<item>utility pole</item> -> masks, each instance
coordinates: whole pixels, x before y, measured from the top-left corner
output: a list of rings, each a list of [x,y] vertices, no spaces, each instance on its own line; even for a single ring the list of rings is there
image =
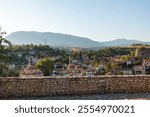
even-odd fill
[[[46,42],[46,38],[45,41],[45,46],[47,43]]]

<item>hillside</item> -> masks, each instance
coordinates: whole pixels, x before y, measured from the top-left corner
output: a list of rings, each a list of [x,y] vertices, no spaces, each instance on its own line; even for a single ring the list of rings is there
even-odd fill
[[[33,44],[37,45],[42,44],[42,45],[46,44],[51,46],[64,47],[77,47],[94,48],[104,47],[119,46],[128,46],[136,43],[149,44],[150,44],[150,42],[146,42],[134,40],[121,39],[111,40],[113,41],[101,42],[93,41],[92,39],[80,37],[66,34],[56,33],[48,32],[44,32],[26,31],[17,31],[19,32],[15,32],[7,36],[6,39],[10,40],[13,44]]]
[[[135,40],[119,39],[114,40],[105,42],[103,42],[100,44],[107,46],[129,46],[133,44],[150,44],[150,42],[146,42]]]
[[[46,43],[47,45],[54,46],[61,46],[65,47],[63,46],[70,47],[91,47],[100,46],[100,43],[87,38],[86,38],[70,35],[58,33],[46,32],[41,33],[43,32],[38,32],[32,31],[28,32],[24,31],[17,31],[19,32],[15,32],[6,37],[6,39],[10,40],[13,44],[32,44],[30,43],[35,44],[44,44]]]

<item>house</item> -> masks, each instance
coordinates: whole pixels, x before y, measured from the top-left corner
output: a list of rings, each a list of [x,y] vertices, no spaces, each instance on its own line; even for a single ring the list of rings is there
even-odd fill
[[[75,71],[76,76],[83,76],[84,72],[83,74],[84,71],[82,67],[83,66],[77,65],[76,64]]]
[[[145,74],[146,73],[146,69],[144,65],[137,65],[133,67],[134,73],[135,74]]]
[[[52,76],[61,76],[61,73],[57,71],[53,71],[52,74]]]
[[[144,59],[143,61],[143,65],[148,66],[150,66],[150,60],[148,59]]]
[[[98,65],[100,66],[96,67],[96,72],[95,70],[96,74],[97,75],[103,75],[105,71],[104,66],[105,65]]]
[[[38,57],[32,57],[33,64],[34,63],[35,63],[39,60]]]
[[[58,64],[54,64],[54,69],[62,69],[63,67],[63,66]]]
[[[30,55],[26,55],[25,57],[26,61],[28,61],[32,58],[34,57]]]
[[[21,58],[23,55],[23,53],[21,52],[17,52],[17,56]]]
[[[124,75],[133,75],[133,69],[131,68],[122,68],[121,71],[123,74]]]
[[[69,70],[75,69],[75,65],[73,64],[69,64],[67,67],[68,71]]]
[[[69,56],[69,64],[78,64],[79,60],[78,62],[78,59],[74,59]]]
[[[86,72],[86,76],[95,76],[95,71],[90,69],[87,69]]]
[[[143,59],[143,65],[144,65],[146,70],[146,74],[150,74],[150,60],[149,59],[145,59],[144,61]]]
[[[76,59],[72,59],[72,64],[78,64],[78,60]]]
[[[30,50],[29,53],[31,55],[35,55],[36,53],[36,51],[34,50]]]
[[[8,68],[11,69],[15,69],[16,67],[16,65],[14,64],[10,64]]]
[[[79,65],[69,64],[66,70],[66,73],[70,76],[83,76],[84,73],[82,72],[84,71],[82,67],[82,66]]]
[[[28,61],[30,60],[28,59],[32,59],[32,62],[35,63],[40,59],[38,57],[30,56],[32,55],[28,55],[24,58]]]

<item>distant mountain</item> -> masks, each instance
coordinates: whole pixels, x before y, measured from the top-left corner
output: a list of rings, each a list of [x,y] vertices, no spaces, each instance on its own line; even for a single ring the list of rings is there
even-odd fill
[[[44,45],[46,43],[47,45],[61,47],[84,47],[89,48],[98,47],[96,48],[103,47],[120,46],[128,46],[136,43],[149,44],[150,44],[150,42],[146,42],[134,40],[121,39],[111,40],[113,41],[101,42],[94,41],[91,39],[85,38],[71,35],[58,33],[47,32],[43,32],[27,31],[17,31],[19,32],[15,32],[7,36],[6,39],[10,40],[13,44],[35,44],[39,45],[40,44]]]
[[[146,42],[135,40],[119,39],[114,40],[105,42],[101,42],[102,45],[109,46],[128,46],[134,44],[139,44],[137,43],[142,44],[150,44],[150,42]]]
[[[42,44],[42,45],[46,43],[48,45],[53,46],[74,47],[93,47],[102,45],[100,43],[87,38],[86,38],[70,35],[58,33],[46,32],[41,32],[29,31],[31,32],[23,31],[17,31],[19,32],[15,32],[6,37],[6,39],[10,40],[13,44],[32,44],[30,43],[35,44]]]

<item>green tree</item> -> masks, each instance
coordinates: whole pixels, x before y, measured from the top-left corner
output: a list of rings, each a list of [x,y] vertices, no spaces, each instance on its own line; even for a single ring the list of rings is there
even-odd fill
[[[111,66],[113,70],[115,70],[119,69],[119,65],[116,63],[112,63]]]
[[[1,26],[0,28],[0,76],[6,76],[6,72],[8,69],[6,63],[7,65],[8,60],[7,51],[8,53],[7,49],[9,45],[10,46],[11,45],[10,41],[9,41],[4,38],[3,37],[4,34],[6,34],[6,32],[2,32],[1,30]]]
[[[54,62],[49,58],[44,58],[42,59],[36,63],[36,67],[38,68],[43,72],[44,76],[48,76],[52,73],[54,66]]]
[[[110,72],[112,69],[112,67],[110,63],[108,63],[105,65],[105,69],[106,73]]]
[[[6,74],[6,76],[11,77],[19,77],[19,71],[15,70],[8,70]]]
[[[119,59],[123,60],[128,61],[126,60],[131,60],[131,57],[128,55],[124,55],[119,57],[121,58]]]
[[[132,57],[135,56],[135,51],[131,51],[130,54]]]

